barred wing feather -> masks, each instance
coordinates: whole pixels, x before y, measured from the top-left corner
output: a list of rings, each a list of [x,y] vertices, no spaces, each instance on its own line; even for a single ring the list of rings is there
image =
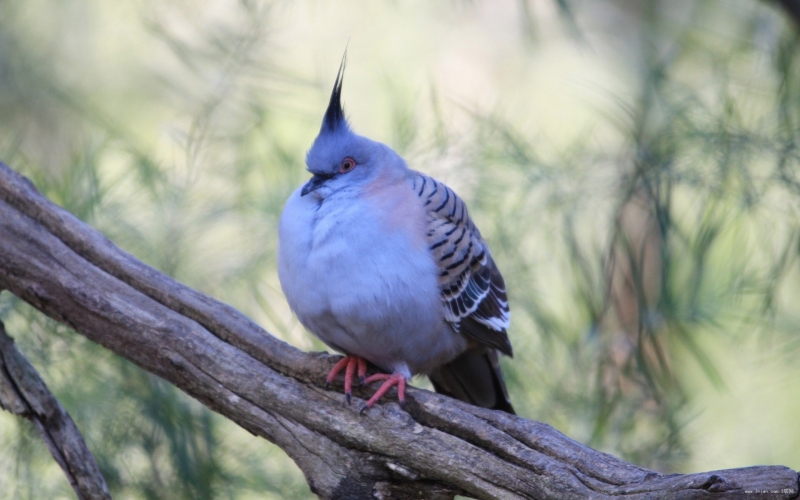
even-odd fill
[[[488,248],[479,231],[470,218],[465,204],[451,189],[441,182],[422,174],[417,174],[414,180],[414,191],[423,200],[428,216],[427,242],[440,271],[439,280],[445,318],[458,331],[480,343],[495,348],[508,355],[512,356],[512,349],[506,331],[509,326],[510,314],[504,281],[492,258]]]

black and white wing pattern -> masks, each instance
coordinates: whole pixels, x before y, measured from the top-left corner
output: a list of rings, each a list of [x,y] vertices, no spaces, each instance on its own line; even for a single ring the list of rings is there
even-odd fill
[[[427,241],[440,270],[439,281],[445,318],[458,331],[481,344],[497,349],[512,357],[512,350],[507,333],[510,322],[510,314],[504,281],[492,258],[488,248],[479,231],[470,218],[465,203],[444,183],[417,172],[413,185],[415,192],[421,199],[427,211],[428,219]]]

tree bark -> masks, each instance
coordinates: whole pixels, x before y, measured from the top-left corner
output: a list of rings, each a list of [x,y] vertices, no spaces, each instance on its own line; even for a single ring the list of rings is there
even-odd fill
[[[34,368],[15,347],[12,338],[7,335],[3,324],[0,320],[0,407],[33,423],[54,458],[64,472],[79,500],[111,500],[109,490],[94,458],[73,421],[47,387]]]
[[[394,402],[383,403],[362,415],[358,412],[372,389],[358,388],[353,407],[344,405],[340,387],[324,390],[325,376],[337,358],[321,353],[304,353],[275,338],[234,309],[172,280],[114,246],[109,240],[39,194],[28,180],[0,163],[0,288],[7,289],[44,313],[173,384],[212,409],[282,448],[301,467],[313,492],[330,499],[448,499],[458,494],[481,499],[507,498],[542,499],[625,498],[629,499],[760,498],[797,498],[798,474],[783,466],[765,466],[683,475],[665,475],[630,464],[572,441],[548,425],[476,407],[422,390],[408,388],[405,411]]]

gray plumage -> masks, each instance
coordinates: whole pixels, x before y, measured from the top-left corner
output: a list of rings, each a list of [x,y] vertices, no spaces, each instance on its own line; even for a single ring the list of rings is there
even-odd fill
[[[510,356],[513,352],[506,332],[510,319],[504,282],[478,229],[470,218],[465,204],[451,189],[439,181],[408,168],[404,160],[389,147],[351,132],[340,103],[344,59],[319,133],[307,155],[306,164],[313,178],[290,195],[280,219],[278,265],[280,282],[290,306],[304,326],[336,351],[366,359],[382,370],[408,378],[416,374],[429,374],[437,391],[480,406],[512,412],[497,358],[497,350]]]

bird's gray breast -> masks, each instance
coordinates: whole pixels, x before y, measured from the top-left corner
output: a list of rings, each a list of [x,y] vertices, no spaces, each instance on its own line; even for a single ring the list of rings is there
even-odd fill
[[[281,218],[279,237],[279,277],[289,304],[304,325],[334,349],[363,357],[387,371],[395,371],[400,364],[406,364],[412,373],[426,371],[458,354],[464,342],[444,320],[436,266],[425,241],[424,214],[409,210],[407,205],[415,196],[405,199],[405,192],[401,191],[393,196],[330,197],[323,202],[294,193],[287,203]]]

